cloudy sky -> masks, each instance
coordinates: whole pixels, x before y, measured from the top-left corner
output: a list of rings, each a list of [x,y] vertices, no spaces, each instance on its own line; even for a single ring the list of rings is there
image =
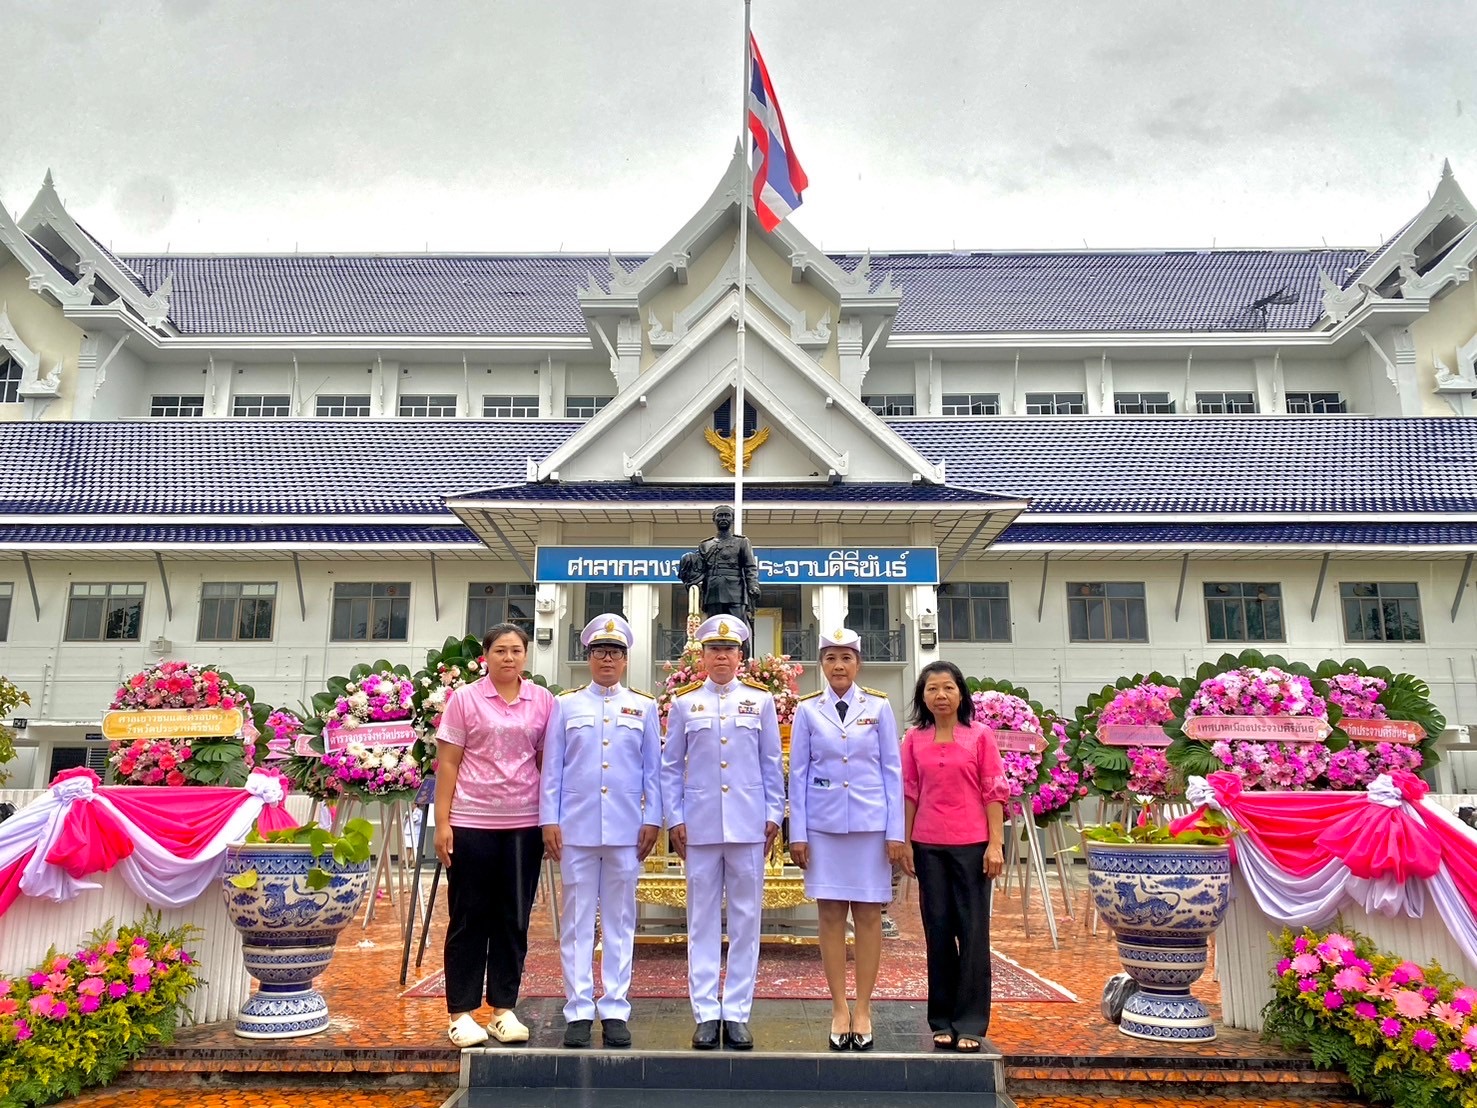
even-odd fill
[[[657,248],[706,196],[726,166],[740,121],[741,0],[88,0],[0,0],[6,50],[0,93],[0,202],[24,210],[49,166],[73,215],[119,250],[645,250]],[[1469,0],[1212,2],[898,0],[755,0],[754,25],[811,184],[796,224],[829,249],[1320,245],[1371,245],[1415,213],[1437,182],[1444,157],[1477,198],[1477,25]]]

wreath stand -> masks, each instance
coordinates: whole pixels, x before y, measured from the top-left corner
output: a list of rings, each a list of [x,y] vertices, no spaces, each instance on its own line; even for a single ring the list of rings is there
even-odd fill
[[[1054,950],[1059,947],[1058,932],[1040,843],[1033,820],[1025,816],[1020,804],[1010,804],[1006,821],[1006,837],[1012,844],[1011,856],[1007,858],[1003,884],[1008,895],[1013,882],[1020,881],[1022,897],[1022,922],[1025,935],[1030,936],[1029,917],[1032,877],[1034,873],[1040,892],[1040,897]],[[1021,850],[1022,829],[1024,833],[1025,851]]]

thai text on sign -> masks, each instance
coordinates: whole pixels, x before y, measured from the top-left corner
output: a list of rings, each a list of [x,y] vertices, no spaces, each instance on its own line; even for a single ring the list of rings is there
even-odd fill
[[[1171,744],[1170,738],[1161,726],[1134,724],[1105,724],[1098,727],[1096,734],[1099,741],[1108,746],[1164,748]]]
[[[410,721],[383,721],[378,722],[363,723],[352,729],[340,727],[331,732],[324,731],[324,742],[326,750],[331,753],[339,753],[345,750],[350,743],[358,743],[367,747],[410,747],[419,737]]]
[[[1028,732],[1002,730],[993,731],[997,746],[1000,750],[1024,753],[1043,753],[1046,748],[1046,741],[1042,735]]]
[[[1328,737],[1332,730],[1327,721],[1309,716],[1198,716],[1185,721],[1184,733],[1191,738],[1206,741],[1238,741],[1300,743],[1320,742]]]
[[[202,708],[198,709],[125,709],[105,712],[102,718],[102,736],[112,741],[132,741],[138,739],[177,739],[233,736],[242,730],[244,721],[241,709]]]
[[[936,547],[889,548],[796,548],[758,547],[755,552],[761,584],[879,583],[908,584],[936,584],[940,573]],[[668,547],[651,548],[547,546],[537,548],[535,576],[539,582],[623,581],[676,584],[684,549]]]
[[[1346,718],[1340,722],[1339,726],[1351,740],[1365,742],[1382,742],[1402,744],[1418,744],[1427,737],[1424,728],[1414,721],[1390,720],[1350,719]]]

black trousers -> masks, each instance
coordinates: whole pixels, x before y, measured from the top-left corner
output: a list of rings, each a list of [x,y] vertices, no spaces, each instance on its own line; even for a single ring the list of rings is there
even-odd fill
[[[484,984],[487,1003],[496,1008],[513,1008],[517,1002],[526,955],[529,920],[544,852],[540,827],[497,830],[453,827],[452,865],[447,869],[449,921],[444,953],[448,1013],[471,1012],[481,1006]]]
[[[989,935],[989,880],[983,872],[985,843],[949,846],[914,843],[913,850],[928,965],[927,1018],[931,1029],[982,1040],[988,1031],[991,1009],[991,965]]]

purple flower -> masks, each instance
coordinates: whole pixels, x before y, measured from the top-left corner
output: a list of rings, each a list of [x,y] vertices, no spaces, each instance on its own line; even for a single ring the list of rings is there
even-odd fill
[[[1402,1025],[1398,1019],[1392,1018],[1386,1018],[1381,1021],[1380,1028],[1382,1035],[1388,1039],[1398,1038],[1401,1033]]]
[[[1451,1053],[1447,1056],[1447,1064],[1453,1072],[1463,1073],[1470,1071],[1472,1067],[1472,1057],[1467,1051],[1458,1050]]]
[[[1356,1015],[1365,1020],[1373,1020],[1378,1016],[1378,1011],[1375,1005],[1367,1001],[1361,1001],[1355,1005],[1354,1010]]]
[[[1318,982],[1312,978],[1301,978],[1298,983],[1299,992],[1306,993],[1316,991],[1319,987]]]
[[[1279,976],[1284,976],[1290,971],[1292,964],[1288,958],[1282,958],[1276,965],[1276,971]]]
[[[85,1014],[94,1012],[100,1007],[100,1001],[98,997],[94,995],[88,995],[81,998],[79,1007],[81,1012]]]
[[[1339,1008],[1343,1005],[1344,1001],[1342,994],[1336,991],[1330,991],[1325,993],[1323,1000],[1323,1005],[1326,1010],[1334,1010]]]
[[[148,991],[152,982],[149,974],[139,974],[134,976],[132,984],[132,991],[135,993],[143,993]]]
[[[1412,1035],[1412,1044],[1420,1050],[1429,1052],[1434,1049],[1438,1042],[1438,1038],[1434,1032],[1426,1028],[1420,1028]]]
[[[109,996],[113,999],[120,999],[127,995],[129,990],[127,985],[121,982],[113,982],[108,987]]]

